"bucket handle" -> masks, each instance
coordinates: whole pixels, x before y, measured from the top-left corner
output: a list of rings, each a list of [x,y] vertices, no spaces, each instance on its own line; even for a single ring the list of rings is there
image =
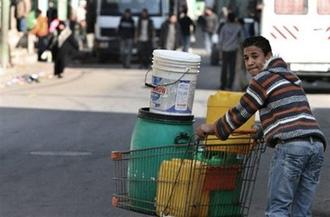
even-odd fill
[[[176,83],[181,80],[184,76],[185,75],[191,70],[189,69],[191,68],[187,67],[185,72],[175,81],[167,83],[160,85],[155,85],[151,83],[149,83],[147,82],[147,78],[149,73],[152,69],[151,68],[147,70],[147,72],[145,74],[145,78],[144,83],[145,81],[145,86],[151,88],[156,88],[158,86],[168,86]]]

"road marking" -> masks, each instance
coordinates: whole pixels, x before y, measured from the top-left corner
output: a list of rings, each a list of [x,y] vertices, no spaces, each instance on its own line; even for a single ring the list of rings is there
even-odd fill
[[[93,154],[90,152],[78,152],[62,151],[37,151],[35,152],[30,152],[31,155],[48,156],[67,156],[71,157],[76,156],[88,156]]]

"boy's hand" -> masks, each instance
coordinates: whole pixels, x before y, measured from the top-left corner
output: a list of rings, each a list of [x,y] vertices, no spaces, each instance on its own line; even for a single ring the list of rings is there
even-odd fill
[[[197,134],[198,138],[202,139],[206,137],[207,135],[211,134],[215,134],[215,128],[214,124],[201,124],[201,125],[197,127],[196,132],[196,136]]]

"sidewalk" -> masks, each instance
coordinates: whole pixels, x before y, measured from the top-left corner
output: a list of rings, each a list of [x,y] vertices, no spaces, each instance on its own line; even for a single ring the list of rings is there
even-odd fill
[[[40,82],[44,79],[48,79],[52,78],[53,67],[53,63],[43,62],[38,62],[36,54],[28,54],[27,50],[22,48],[16,48],[12,53],[11,57],[13,66],[6,69],[0,68],[0,89],[20,85],[27,85],[36,82]]]

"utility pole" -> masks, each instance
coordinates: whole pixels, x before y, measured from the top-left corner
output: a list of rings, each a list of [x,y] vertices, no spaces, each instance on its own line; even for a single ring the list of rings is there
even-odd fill
[[[9,59],[9,46],[8,42],[9,18],[10,0],[2,0],[1,9],[1,23],[0,44],[1,54],[0,52],[1,58],[1,64],[3,69],[5,69],[7,67]]]

